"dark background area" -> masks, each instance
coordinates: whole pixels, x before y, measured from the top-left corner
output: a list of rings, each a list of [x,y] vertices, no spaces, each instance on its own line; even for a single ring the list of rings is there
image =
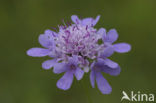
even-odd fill
[[[156,93],[156,53],[156,28],[156,0],[75,0],[6,0],[1,0],[0,3],[0,50],[0,65],[1,63],[0,72],[0,103],[119,103],[121,99],[123,90],[129,93],[132,91],[136,92],[139,91],[142,93]],[[109,95],[102,95],[97,88],[93,89],[91,87],[89,79],[89,74],[86,74],[82,80],[78,81],[74,80],[73,84],[69,91],[65,91],[59,90],[56,86],[56,81],[63,75],[56,75],[50,70],[47,71],[42,69],[41,64],[43,61],[48,59],[47,57],[43,58],[36,58],[30,57],[26,55],[26,51],[30,48],[35,47],[40,47],[40,44],[38,42],[38,36],[43,33],[45,29],[49,29],[52,27],[57,27],[58,24],[62,24],[62,18],[66,21],[70,21],[70,16],[76,14],[80,17],[95,17],[99,14],[101,15],[101,19],[96,26],[96,28],[104,27],[108,30],[112,28],[116,28],[119,34],[119,38],[117,42],[126,42],[132,44],[132,49],[130,53],[121,54],[115,53],[111,59],[119,63],[122,69],[121,73],[118,77],[109,76],[108,74],[104,74],[104,76],[109,82],[113,89],[112,93]]]

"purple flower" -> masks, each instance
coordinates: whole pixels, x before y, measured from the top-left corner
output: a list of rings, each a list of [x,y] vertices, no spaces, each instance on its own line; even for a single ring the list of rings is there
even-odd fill
[[[73,78],[74,74],[77,80],[81,80],[83,76],[84,72],[78,65],[79,63],[78,57],[74,55],[74,56],[69,58],[68,62],[66,63],[62,62],[64,63],[59,63],[55,64],[53,71],[53,72],[58,74],[64,72],[65,72],[65,73],[61,79],[57,82],[57,87],[61,89],[66,90],[70,88],[74,77]]]
[[[120,53],[125,53],[130,51],[131,50],[131,46],[129,44],[125,43],[118,43],[113,45],[112,43],[114,43],[118,38],[118,34],[116,30],[114,29],[109,30],[107,34],[106,35],[106,30],[104,28],[100,28],[102,29],[99,29],[98,33],[102,35],[102,39],[104,43],[105,49],[106,47],[105,51],[102,52],[106,55],[103,55],[103,57],[107,56],[108,57],[112,55],[114,51]],[[108,53],[105,53],[106,52]]]
[[[74,76],[75,76],[77,80],[81,80],[84,74],[84,72],[89,73],[87,72],[91,71],[90,76],[91,84],[93,88],[95,84],[95,78],[100,91],[104,94],[109,94],[112,90],[110,86],[106,80],[102,75],[101,72],[103,72],[107,73],[111,75],[118,75],[120,72],[120,68],[118,64],[107,58],[110,57],[114,52],[115,51],[121,53],[127,52],[130,51],[131,47],[129,44],[125,43],[112,44],[117,40],[118,36],[118,35],[115,29],[111,29],[106,36],[106,29],[102,28],[98,30],[94,27],[99,20],[101,16],[97,16],[94,20],[94,18],[89,18],[79,19],[78,16],[74,15],[71,18],[74,24],[57,26],[59,27],[59,31],[57,33],[53,31],[49,30],[46,30],[45,33],[40,35],[39,38],[39,43],[45,48],[32,48],[27,51],[27,55],[35,57],[39,57],[48,56],[52,59],[48,60],[47,60],[42,63],[42,67],[45,69],[49,69],[53,68],[53,73],[58,74],[65,72],[61,79],[57,81],[57,87],[63,90],[66,90],[70,88],[72,84]],[[99,44],[99,40],[103,40],[103,44]]]
[[[112,89],[108,82],[107,81],[102,75],[101,72],[104,72],[113,76],[116,76],[120,74],[120,67],[118,66],[114,68],[110,68],[109,66],[105,65],[105,61],[102,59],[98,59],[96,63],[95,60],[91,65],[91,66],[90,81],[93,88],[95,87],[95,80],[96,78],[97,85],[99,89],[103,94],[107,94],[111,93]]]
[[[46,34],[42,34],[40,35],[38,41],[39,39],[39,43],[45,48],[37,48],[39,47],[29,49],[27,52],[27,55],[34,57],[38,57],[49,56],[47,55],[52,56],[52,54],[51,54],[53,50],[54,48],[55,50],[55,46],[54,37],[56,34],[56,33],[50,30],[46,30],[45,33]]]
[[[77,15],[72,15],[71,17],[72,21],[76,24],[78,24],[86,26],[86,25],[89,26],[95,26],[98,21],[99,21],[100,17],[101,16],[97,16],[96,19],[92,18],[87,18],[80,20]]]

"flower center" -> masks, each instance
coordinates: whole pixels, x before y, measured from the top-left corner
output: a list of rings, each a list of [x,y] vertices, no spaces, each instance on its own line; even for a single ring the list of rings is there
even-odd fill
[[[59,30],[58,37],[56,39],[56,43],[57,47],[56,45],[57,50],[65,54],[72,55],[78,55],[83,57],[94,58],[95,58],[96,53],[102,48],[100,47],[102,46],[98,45],[98,41],[100,37],[100,35],[96,33],[96,29],[93,28],[93,27],[81,25],[73,24],[67,28],[61,27],[60,28],[60,32]]]
[[[70,69],[74,70],[75,68],[76,70],[76,66],[72,64],[70,65]]]

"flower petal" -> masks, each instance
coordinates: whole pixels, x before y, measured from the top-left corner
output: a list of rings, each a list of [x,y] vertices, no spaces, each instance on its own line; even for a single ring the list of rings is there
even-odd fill
[[[96,63],[97,62],[93,61],[90,67],[92,69],[93,69]]]
[[[115,42],[118,38],[118,34],[116,30],[114,29],[110,29],[112,30],[108,30],[110,31],[108,32],[106,37],[105,40],[106,41],[111,43]]]
[[[45,30],[44,34],[40,35],[39,38],[39,43],[44,47],[49,48],[53,48],[54,50],[55,46],[54,37],[58,36],[57,35],[57,33],[48,29],[49,30]]]
[[[116,67],[118,68],[113,68],[113,69],[105,65],[105,66],[102,67],[104,68],[100,69],[104,72],[113,76],[115,76],[119,75],[121,70],[120,66]]]
[[[57,87],[63,90],[68,90],[70,88],[73,81],[73,73],[71,71],[67,71],[63,76],[62,78],[58,80],[57,85]]]
[[[93,25],[92,22],[93,22],[93,18],[86,18],[82,20],[82,25],[88,25],[89,26]]]
[[[109,46],[105,48],[104,51],[99,54],[99,57],[103,58],[110,57],[114,52],[114,47],[113,46]]]
[[[117,68],[118,66],[119,65],[115,62],[111,60],[106,58],[107,59],[103,59],[105,65],[106,65],[111,68]]]
[[[97,32],[97,34],[101,35],[101,36],[104,42],[104,40],[103,38],[106,38],[106,29],[102,28],[100,28]]]
[[[90,80],[92,88],[96,87],[95,86],[95,74],[94,70],[91,70],[90,75]]]
[[[64,63],[55,63],[53,71],[54,73],[59,74],[68,70],[68,66]]]
[[[104,94],[110,94],[112,90],[111,86],[109,84],[105,78],[104,78],[100,72],[96,72],[96,79],[97,85],[100,91]]]
[[[50,69],[51,68],[56,64],[56,60],[54,59],[52,60],[48,60],[42,63],[42,68],[46,69]]]
[[[77,15],[72,15],[71,17],[72,21],[76,24],[80,24],[81,22],[81,21],[78,17]]]
[[[94,18],[93,25],[94,26],[95,26],[99,20],[100,19],[100,15],[99,14],[96,18],[95,20]]]
[[[84,72],[81,68],[77,68],[74,74],[76,75],[74,76],[78,79],[76,80],[81,80],[84,74]]]
[[[73,55],[73,56],[68,58],[68,62],[71,64],[77,65],[79,61],[78,58],[78,56],[77,55]]]
[[[41,57],[46,56],[51,52],[47,49],[39,48],[32,48],[27,51],[27,55],[34,57]]]
[[[97,16],[96,19],[90,18],[86,18],[82,20],[82,25],[95,26],[98,21],[99,21],[100,17],[101,16]]]
[[[43,47],[48,48],[51,46],[52,47],[53,46],[53,42],[55,41],[51,40],[50,40],[49,36],[45,35],[40,35],[39,38],[39,42]]]
[[[50,37],[51,38],[56,37],[58,34],[55,32],[51,30],[47,29],[46,31],[45,29],[45,33],[44,31],[45,35],[46,35]]]
[[[112,45],[114,46],[114,50],[119,53],[123,53],[128,52],[131,50],[131,45],[130,45],[126,43],[119,43]]]

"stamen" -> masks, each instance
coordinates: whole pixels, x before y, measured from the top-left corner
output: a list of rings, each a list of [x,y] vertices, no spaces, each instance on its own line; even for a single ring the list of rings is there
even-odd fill
[[[79,23],[78,19],[77,18],[76,21],[78,25]]]
[[[74,26],[72,30],[73,32],[76,26]]]
[[[76,25],[77,30],[79,30],[78,26]]]
[[[67,25],[70,26],[71,26],[71,22],[67,22]]]
[[[54,27],[50,27],[57,32],[58,32],[57,28]]]
[[[86,31],[88,29],[88,25],[86,25]]]
[[[66,23],[65,22],[63,18],[62,20],[63,24],[67,27]]]

